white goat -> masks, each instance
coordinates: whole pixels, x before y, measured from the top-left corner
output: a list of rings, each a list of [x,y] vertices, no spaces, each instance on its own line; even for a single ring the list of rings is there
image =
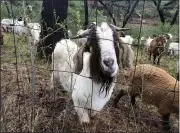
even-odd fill
[[[22,35],[27,35],[28,31],[27,33],[27,27],[25,26],[25,22],[23,21],[17,21],[13,24],[15,25],[12,27],[14,29],[14,33],[21,36]]]
[[[130,35],[125,35],[125,37],[120,37],[121,40],[125,43],[126,43],[131,46],[133,44],[134,40]]]
[[[144,53],[146,51],[147,53],[150,47],[150,44],[154,38],[149,37],[144,44],[144,51],[143,49]]]
[[[80,36],[86,37],[85,36],[89,35],[88,40],[88,44],[81,47],[78,52],[76,57],[77,47],[75,43],[70,40],[62,40],[56,44],[56,46],[52,55],[52,63],[54,63],[54,70],[52,74],[51,81],[51,88],[55,82],[62,85],[64,89],[68,91],[72,91],[72,97],[74,104],[75,109],[80,119],[80,122],[85,122],[89,123],[90,119],[89,118],[89,109],[92,109],[92,115],[96,115],[97,111],[101,111],[105,104],[107,103],[111,96],[115,83],[114,83],[116,75],[118,72],[118,62],[119,58],[118,54],[119,50],[118,37],[115,29],[122,30],[114,25],[109,25],[104,22],[99,26],[93,26],[89,29],[85,30]],[[66,71],[72,71],[76,67],[80,67],[80,72],[75,74],[69,73]],[[82,66],[79,66],[80,62],[82,62]],[[73,58],[77,58],[74,61],[73,63]],[[65,72],[60,72],[60,70],[65,71]],[[91,78],[88,77],[93,77],[93,81]]]
[[[33,43],[33,44],[37,44],[35,43],[39,42],[41,30],[41,27],[39,23],[29,23],[27,24],[28,32],[28,36],[30,34],[31,39],[32,37]]]
[[[131,69],[133,66],[134,55],[134,51],[133,51],[131,46],[123,42],[124,41],[120,39],[122,38],[119,38],[120,42],[120,51],[121,55],[120,56],[122,64],[122,67],[126,69]]]
[[[176,56],[177,57],[179,53],[179,47],[180,47],[179,43],[173,42],[172,41],[169,45],[168,50],[169,55],[172,57],[172,56],[175,57]]]
[[[11,32],[12,31],[13,19],[11,18],[7,18],[9,19],[2,19],[1,22],[1,26],[5,33],[6,32]],[[14,19],[14,23],[17,23],[18,20],[16,19]]]

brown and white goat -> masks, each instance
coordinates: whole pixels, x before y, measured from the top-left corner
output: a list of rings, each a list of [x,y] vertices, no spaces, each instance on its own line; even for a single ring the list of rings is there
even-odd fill
[[[156,57],[158,56],[158,59],[157,64],[159,65],[160,64],[160,60],[162,56],[163,52],[164,54],[165,45],[167,41],[167,39],[163,36],[159,36],[157,37],[151,41],[150,46],[150,51],[149,49],[150,55],[149,56],[149,60],[151,60],[151,55],[153,55],[153,64],[155,64]]]
[[[56,83],[56,81],[67,91],[72,92],[72,98],[74,105],[76,111],[79,117],[81,123],[90,123],[90,116],[94,116],[98,112],[102,110],[104,106],[109,100],[111,96],[115,84],[114,82],[119,69],[118,64],[119,66],[119,44],[118,35],[116,31],[122,29],[110,24],[104,22],[99,26],[94,24],[89,28],[85,30],[79,35],[73,38],[87,37],[87,42],[77,51],[77,45],[69,39],[64,39],[57,43],[52,56],[52,60],[54,64],[53,69],[51,80],[51,88],[53,88],[53,82]],[[75,73],[67,73],[72,72],[75,68]],[[92,113],[89,112],[91,109]]]

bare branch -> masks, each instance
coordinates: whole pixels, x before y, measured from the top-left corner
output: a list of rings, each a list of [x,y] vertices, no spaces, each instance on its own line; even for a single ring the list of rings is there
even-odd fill
[[[115,19],[113,15],[110,11],[106,5],[106,4],[103,3],[102,0],[98,0],[101,4],[101,5],[105,6],[104,7],[108,12],[110,16],[113,20],[114,25],[116,25],[116,23]]]
[[[177,17],[179,13],[179,5],[175,13],[170,25],[172,26],[172,24],[173,26],[176,21]]]
[[[166,6],[167,6],[172,4],[176,1],[172,0],[163,5]]]

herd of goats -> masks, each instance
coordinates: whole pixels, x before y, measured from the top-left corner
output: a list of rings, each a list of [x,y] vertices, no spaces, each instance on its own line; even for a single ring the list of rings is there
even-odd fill
[[[81,123],[89,123],[91,118],[101,111],[106,104],[110,100],[114,88],[116,88],[117,78],[120,70],[123,70],[123,73],[126,80],[127,86],[125,89],[118,88],[118,93],[115,97],[113,104],[116,108],[121,97],[129,93],[131,97],[131,103],[133,107],[136,103],[135,96],[142,96],[142,101],[145,103],[156,106],[160,115],[162,115],[162,123],[163,129],[167,130],[171,129],[169,118],[171,113],[175,113],[179,114],[179,90],[178,88],[179,84],[178,79],[174,78],[166,71],[158,67],[151,64],[141,64],[133,67],[134,53],[131,47],[134,40],[130,35],[124,35],[124,31],[129,29],[125,28],[120,28],[114,25],[103,22],[99,25],[94,22],[89,24],[85,30],[79,30],[76,36],[72,36],[70,31],[68,31],[69,39],[63,39],[57,42],[53,53],[52,54],[52,67],[53,71],[51,77],[51,84],[50,88],[59,87],[63,88],[66,91],[72,93],[72,98],[75,110],[77,113]],[[25,23],[23,22],[21,26],[17,26],[16,23],[20,24],[18,20],[13,20],[3,19],[1,22],[2,25],[1,30],[8,32],[10,25],[10,29],[14,28],[13,32],[20,35],[23,34],[30,34],[31,44],[35,45],[39,40],[41,29],[40,23]],[[172,38],[172,34],[165,34],[146,39],[145,37],[141,37],[141,42],[145,46],[145,50],[149,52],[149,60],[153,55],[153,64],[156,64],[156,57],[158,57],[157,63],[159,66],[162,53],[164,52],[167,41]],[[178,52],[179,42],[171,42],[168,47],[170,55],[178,56]],[[179,73],[179,69],[177,67],[177,73]]]

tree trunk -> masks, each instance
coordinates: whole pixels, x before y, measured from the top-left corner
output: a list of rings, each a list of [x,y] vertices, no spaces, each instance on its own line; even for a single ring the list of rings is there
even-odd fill
[[[84,28],[85,30],[89,22],[88,17],[88,5],[87,0],[84,0],[84,4],[85,16]]]
[[[139,1],[140,0],[136,0],[136,1],[131,10],[125,17],[123,21],[123,25],[122,28],[124,28],[128,21],[134,11],[134,10],[137,5]]]
[[[164,12],[163,9],[157,9],[158,11],[158,13],[160,17],[160,19],[163,25],[165,24]]]
[[[171,24],[171,26],[175,24],[177,17],[179,13],[179,7],[176,11],[174,16],[172,20],[170,26]]]
[[[8,14],[8,17],[11,18],[10,8],[9,7],[7,1],[4,1],[5,3]]]
[[[162,9],[160,6],[161,2],[161,0],[157,0],[159,1],[157,3],[156,0],[153,0],[154,4],[157,8],[158,13],[161,21],[163,25],[165,24],[164,11],[164,5]]]
[[[38,47],[37,51],[40,58],[41,58],[44,56],[48,59],[50,58],[51,61],[51,55],[54,49],[56,43],[62,39],[62,38],[66,38],[68,37],[67,30],[65,30],[64,29],[57,26],[56,23],[56,22],[59,23],[65,22],[63,21],[67,18],[68,4],[68,0],[43,0],[43,2],[42,6],[44,10],[41,12],[42,18],[42,26],[41,39],[47,36],[48,36],[47,38],[43,40],[43,42],[42,43],[38,45]],[[67,25],[64,27],[67,29]],[[48,29],[52,29],[51,32]],[[52,33],[49,37],[48,35],[51,33]]]

